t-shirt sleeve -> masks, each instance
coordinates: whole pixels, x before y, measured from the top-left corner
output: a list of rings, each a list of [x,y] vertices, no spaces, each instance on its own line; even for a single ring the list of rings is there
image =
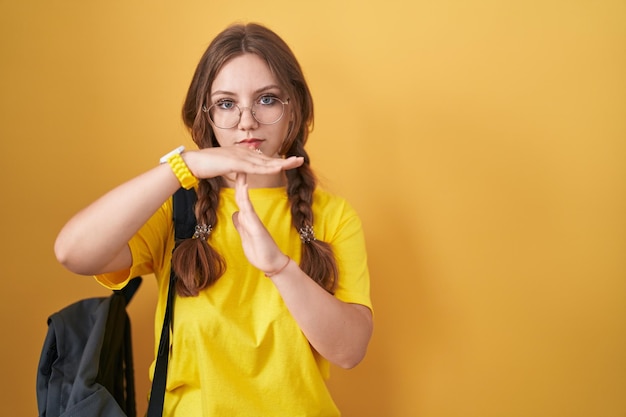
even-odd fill
[[[123,288],[131,278],[148,274],[154,273],[163,267],[164,255],[168,249],[171,250],[168,244],[170,236],[173,230],[171,219],[172,207],[170,198],[142,227],[131,239],[128,243],[132,258],[132,265],[128,268],[124,270],[101,274],[95,276],[96,281],[105,287],[114,290]]]
[[[334,222],[334,231],[328,241],[331,245],[336,258],[339,276],[335,297],[345,302],[359,304],[372,308],[370,293],[370,278],[368,265],[365,239],[360,218],[354,209],[344,200],[337,210],[338,216]]]

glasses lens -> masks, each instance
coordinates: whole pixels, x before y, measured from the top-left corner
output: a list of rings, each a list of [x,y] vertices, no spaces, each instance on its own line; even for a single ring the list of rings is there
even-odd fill
[[[262,124],[274,124],[280,120],[284,112],[284,104],[279,99],[269,96],[267,97],[263,97],[254,104],[252,108],[252,112],[255,119]]]
[[[240,117],[240,110],[235,104],[231,103],[227,104],[218,102],[212,105],[209,109],[208,113],[211,120],[216,127],[221,128],[231,128],[237,125],[239,121]]]
[[[260,99],[254,103],[250,110],[255,120],[262,124],[273,124],[278,122],[283,116],[285,103],[274,97],[270,96],[260,97]],[[226,129],[235,127],[240,121],[242,113],[242,109],[232,102],[219,102],[212,105],[208,110],[208,114],[212,122],[216,127]],[[243,108],[244,112],[247,108]]]

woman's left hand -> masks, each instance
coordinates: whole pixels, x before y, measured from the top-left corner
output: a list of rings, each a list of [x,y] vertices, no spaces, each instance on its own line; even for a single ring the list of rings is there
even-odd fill
[[[344,368],[351,368],[360,362],[365,355],[368,343],[372,333],[372,314],[368,307],[357,304],[346,303],[334,297],[315,282],[281,251],[257,215],[249,198],[246,173],[238,173],[235,182],[235,197],[240,211],[233,213],[233,222],[241,238],[244,253],[251,264],[265,273],[277,288],[287,307],[314,349],[331,362]]]
[[[240,211],[233,213],[233,223],[241,238],[243,250],[247,258],[251,264],[265,273],[269,273],[279,270],[284,264],[287,259],[286,255],[282,253],[268,231],[259,218],[255,211],[248,194],[247,174],[243,173],[237,173],[235,184],[235,198]]]

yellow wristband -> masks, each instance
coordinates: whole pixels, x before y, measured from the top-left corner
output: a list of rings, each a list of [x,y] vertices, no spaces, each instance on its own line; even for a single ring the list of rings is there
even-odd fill
[[[171,168],[173,172],[179,181],[182,187],[186,189],[190,189],[198,184],[198,179],[192,174],[187,165],[180,154],[181,153],[175,153],[168,158],[167,161]]]

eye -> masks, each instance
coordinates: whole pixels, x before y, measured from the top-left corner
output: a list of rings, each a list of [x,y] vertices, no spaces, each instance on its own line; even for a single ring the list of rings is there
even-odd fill
[[[262,105],[271,105],[276,104],[277,100],[278,100],[277,97],[276,97],[272,95],[263,95],[265,96],[261,96],[256,102]]]
[[[231,100],[221,99],[223,100],[220,100],[215,103],[215,107],[221,110],[231,110],[235,108],[235,103]]]

